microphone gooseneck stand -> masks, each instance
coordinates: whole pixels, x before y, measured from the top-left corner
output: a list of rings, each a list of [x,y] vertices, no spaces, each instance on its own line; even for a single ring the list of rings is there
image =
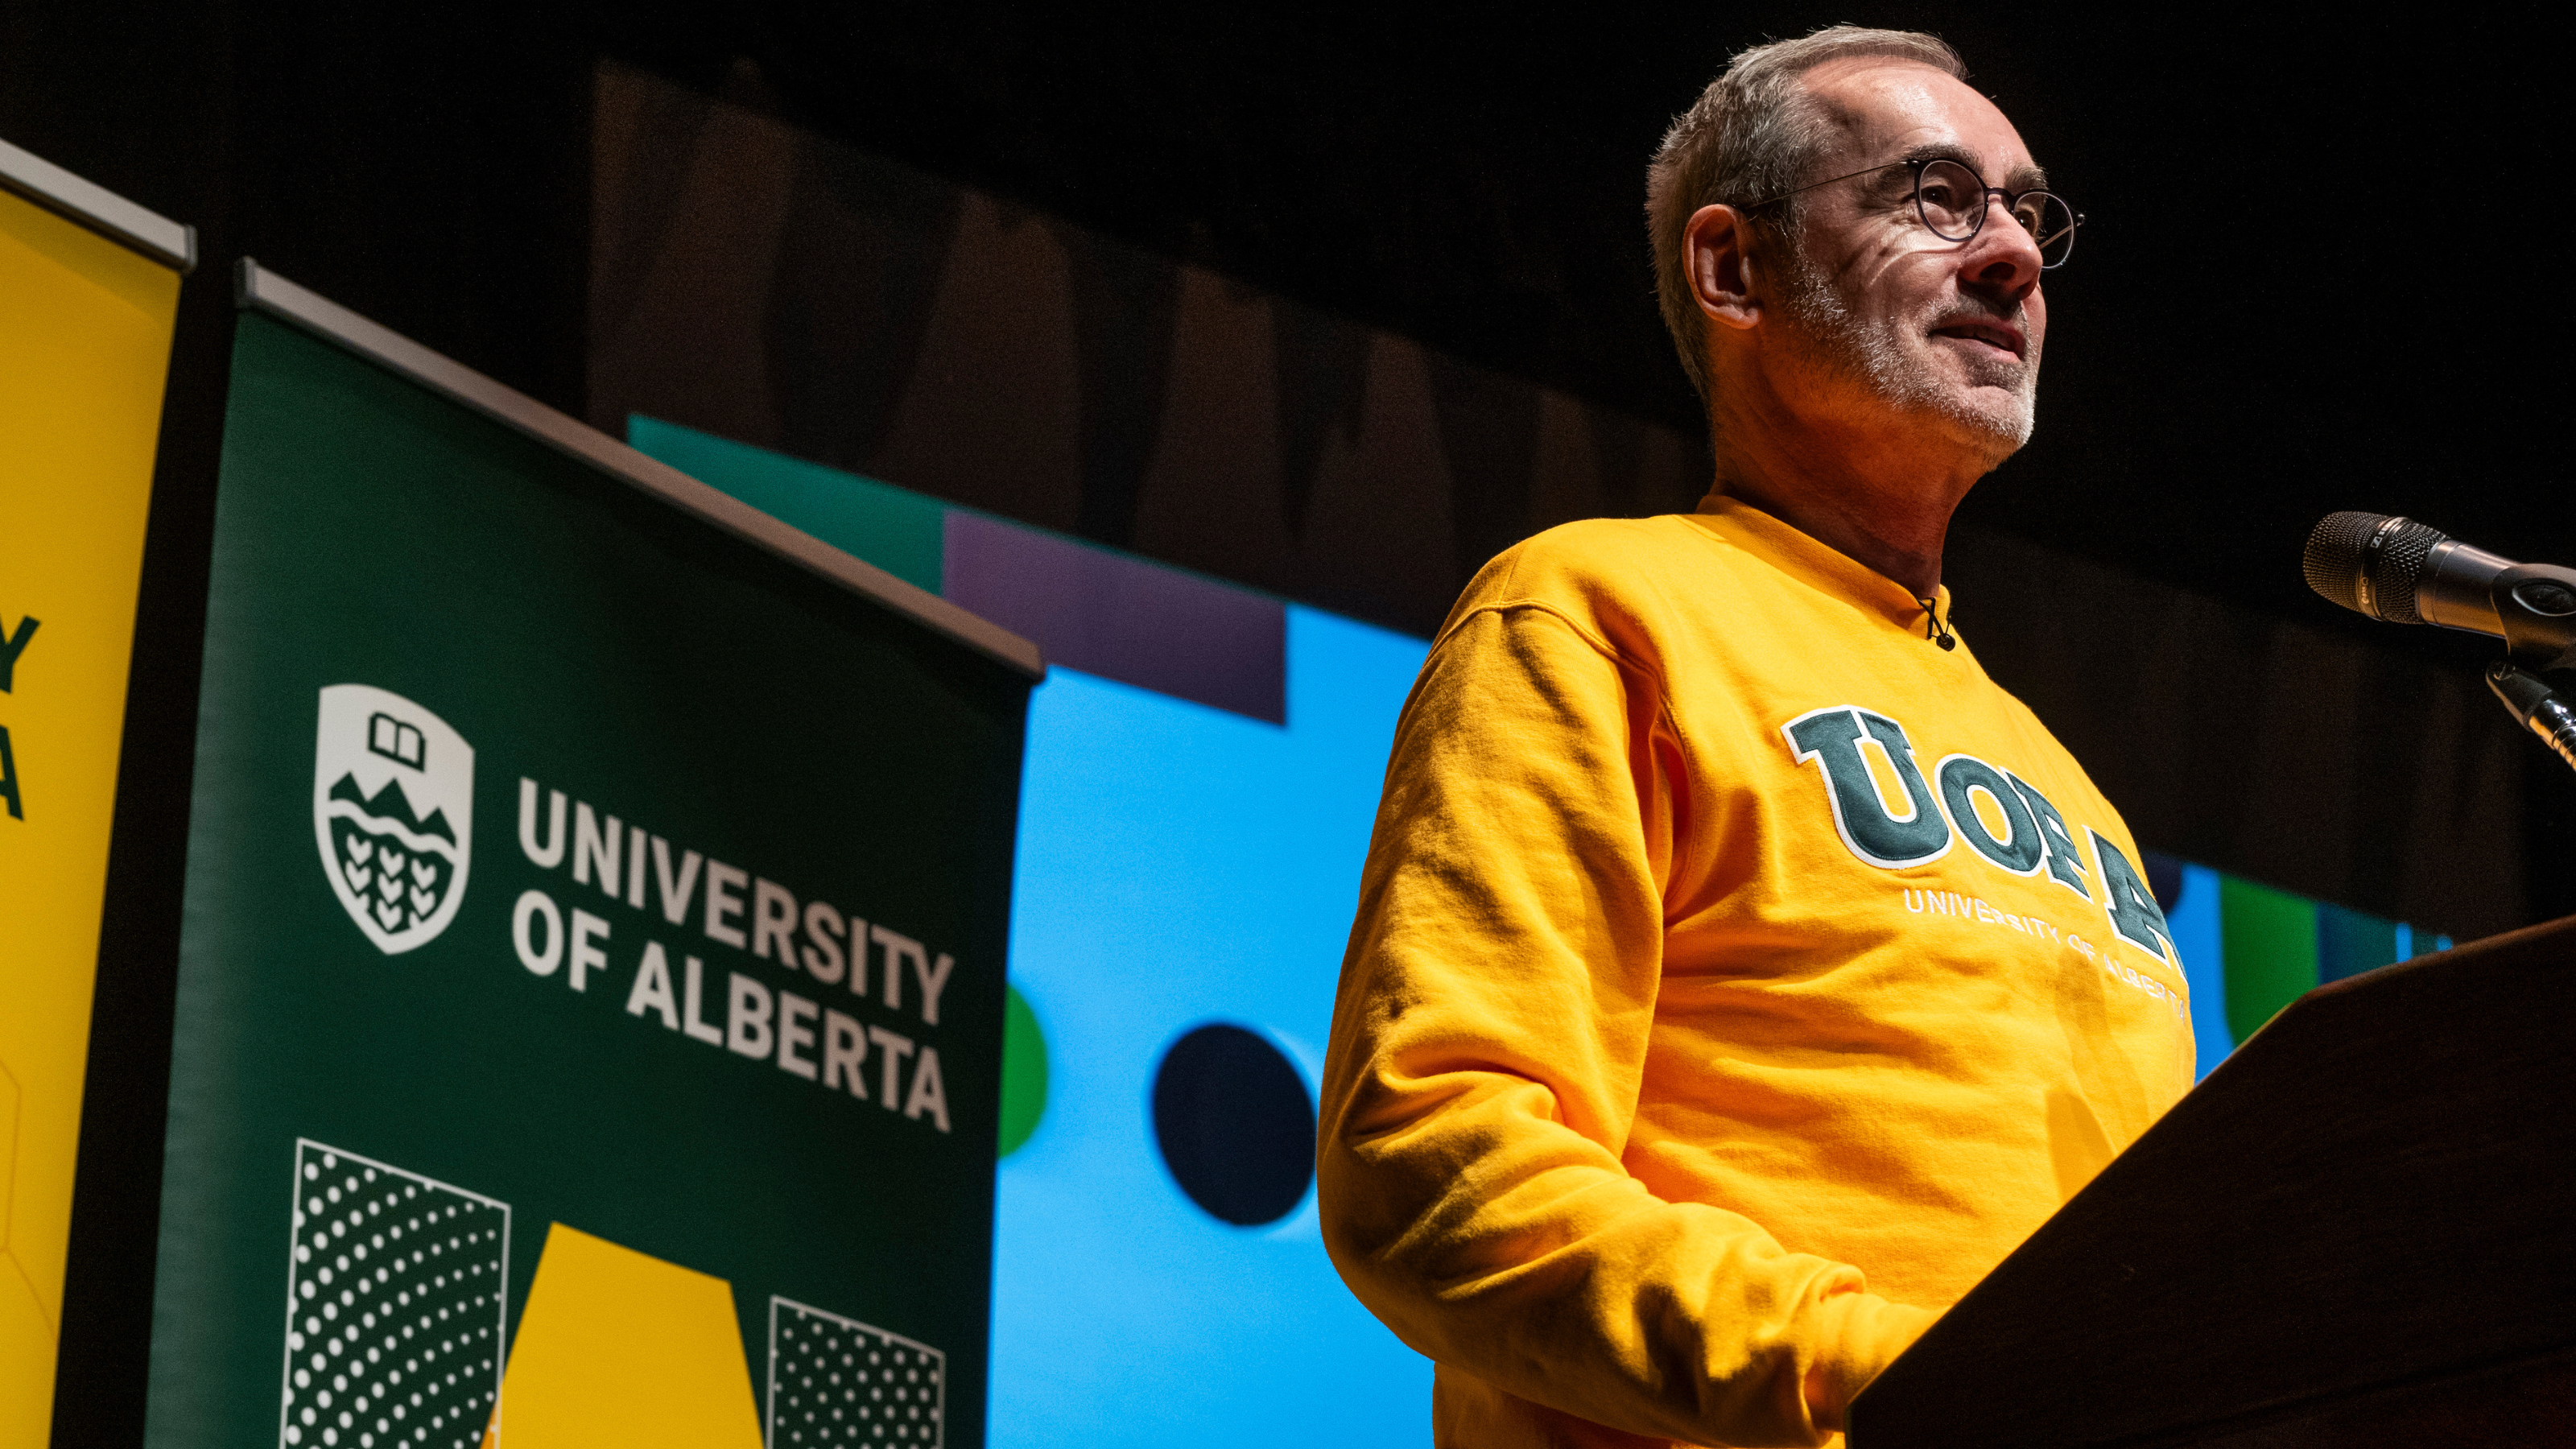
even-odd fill
[[[2509,711],[2571,768],[2576,768],[2576,709],[2572,709],[2539,676],[2501,659],[2488,667],[2486,678],[2492,690]]]

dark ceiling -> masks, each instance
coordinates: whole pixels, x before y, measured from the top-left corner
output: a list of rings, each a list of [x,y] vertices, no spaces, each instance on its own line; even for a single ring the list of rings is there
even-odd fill
[[[2346,627],[2299,586],[2295,555],[2309,523],[2336,507],[2403,511],[2509,555],[2576,560],[2555,404],[2569,379],[2556,93],[2567,22],[2539,9],[2419,11],[2407,24],[2279,19],[2260,6],[2228,10],[1663,4],[1505,9],[1285,5],[1046,7],[949,0],[867,4],[367,5],[171,3],[142,7],[19,0],[0,10],[0,133],[205,229],[213,254],[249,252],[493,373],[579,412],[588,67],[611,54],[708,90],[751,88],[794,120],[1595,399],[1690,426],[1695,418],[1654,312],[1639,217],[1641,165],[1665,121],[1738,46],[1834,19],[1935,29],[1952,40],[2090,219],[2076,263],[2050,279],[2054,328],[2038,438],[1969,500],[1966,519],[2327,627]],[[2426,636],[2399,642],[2470,662],[2482,646]]]

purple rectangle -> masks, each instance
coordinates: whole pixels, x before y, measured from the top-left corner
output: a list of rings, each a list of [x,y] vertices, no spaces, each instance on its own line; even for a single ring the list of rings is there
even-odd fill
[[[1284,726],[1286,607],[1275,598],[984,515],[951,508],[945,516],[942,593],[953,602],[1037,643],[1050,662]]]

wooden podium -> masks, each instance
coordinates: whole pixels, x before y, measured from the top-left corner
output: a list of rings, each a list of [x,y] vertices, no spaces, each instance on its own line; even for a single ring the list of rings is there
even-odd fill
[[[2300,999],[2245,1044],[1963,1299],[1853,1404],[1851,1449],[2112,1449],[2367,1449],[2371,1446],[2576,1446],[2576,917],[2325,985]]]

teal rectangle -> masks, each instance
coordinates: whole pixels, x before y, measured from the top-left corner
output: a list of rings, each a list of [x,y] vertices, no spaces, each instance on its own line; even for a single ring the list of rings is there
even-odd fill
[[[2317,906],[2318,972],[2321,983],[2342,980],[2387,965],[2399,960],[2398,923],[2322,902]]]
[[[942,592],[944,505],[922,495],[863,476],[793,458],[642,415],[632,415],[627,423],[629,445],[929,592]]]

